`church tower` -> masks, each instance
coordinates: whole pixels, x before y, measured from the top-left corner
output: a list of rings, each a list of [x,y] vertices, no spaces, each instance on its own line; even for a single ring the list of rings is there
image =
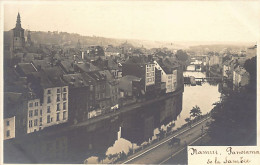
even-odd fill
[[[25,43],[24,30],[21,26],[21,21],[19,12],[18,12],[16,24],[15,28],[12,29],[13,33],[12,38],[12,43],[11,47],[13,51],[20,51],[24,49]]]

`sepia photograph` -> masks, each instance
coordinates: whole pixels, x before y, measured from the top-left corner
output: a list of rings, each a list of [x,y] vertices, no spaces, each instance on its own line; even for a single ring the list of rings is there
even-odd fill
[[[187,164],[195,165],[212,164],[260,164],[260,150],[258,146],[257,117],[257,52],[260,28],[260,0],[246,1],[130,1],[126,0],[116,1],[11,1],[3,0],[1,4],[2,55],[1,82],[2,97],[1,101],[2,157],[0,164],[119,164]]]

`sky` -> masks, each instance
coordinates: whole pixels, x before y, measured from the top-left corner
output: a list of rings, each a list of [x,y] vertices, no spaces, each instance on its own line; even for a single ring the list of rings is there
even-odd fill
[[[208,1],[115,1],[79,1],[75,2],[67,1],[61,2],[28,2],[4,3],[4,31],[12,29],[15,25],[18,11],[20,12],[22,25],[23,29],[29,29],[32,31],[60,31],[90,36],[99,36],[112,38],[133,39],[164,41],[226,41],[253,42],[259,40],[260,18],[260,5],[259,1],[228,1],[224,2]]]

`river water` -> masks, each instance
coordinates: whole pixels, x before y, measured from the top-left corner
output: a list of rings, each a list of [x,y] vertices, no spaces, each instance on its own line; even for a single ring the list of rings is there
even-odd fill
[[[46,136],[42,135],[37,137],[33,136],[22,140],[13,140],[5,142],[4,151],[4,162],[7,163],[88,163],[110,163],[118,154],[123,152],[127,154],[133,150],[135,151],[150,143],[156,141],[161,130],[169,131],[170,130],[174,130],[186,123],[184,119],[190,116],[189,112],[195,105],[199,106],[203,114],[205,114],[213,108],[213,103],[214,103],[220,100],[220,94],[218,91],[218,85],[213,85],[206,82],[199,86],[184,86],[184,92],[163,101],[157,102],[153,104],[127,112],[113,118],[88,126],[79,128],[69,132],[58,134],[54,136]],[[205,77],[205,74],[200,72],[185,72],[183,76]]]

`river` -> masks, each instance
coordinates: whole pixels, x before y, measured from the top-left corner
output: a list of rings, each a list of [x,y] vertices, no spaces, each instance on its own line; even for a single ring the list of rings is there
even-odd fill
[[[218,91],[218,85],[213,85],[206,82],[199,86],[184,86],[184,92],[169,99],[127,112],[113,118],[88,126],[79,128],[69,132],[60,134],[53,136],[48,136],[30,137],[23,140],[10,140],[5,142],[4,153],[4,162],[7,163],[88,163],[110,163],[116,155],[123,152],[127,154],[138,149],[147,144],[157,140],[160,130],[166,130],[164,131],[174,130],[186,123],[184,119],[190,116],[189,112],[195,105],[199,106],[203,114],[205,114],[213,108],[213,103],[217,102],[220,98],[220,94]],[[200,72],[185,72],[183,76],[205,77],[205,74]]]

